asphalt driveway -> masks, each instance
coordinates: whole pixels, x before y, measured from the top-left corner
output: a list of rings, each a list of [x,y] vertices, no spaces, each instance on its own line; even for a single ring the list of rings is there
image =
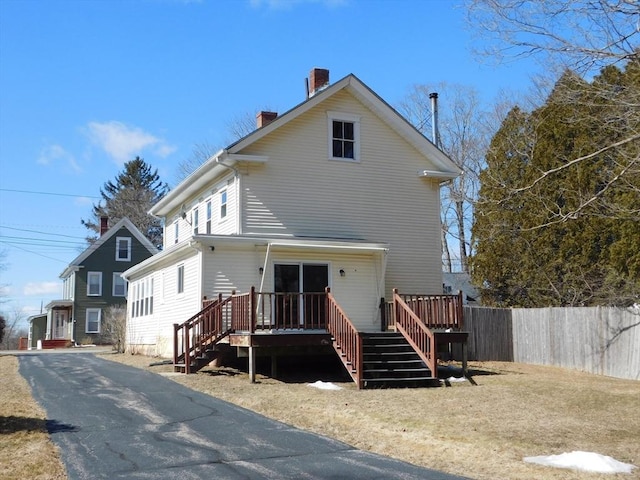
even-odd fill
[[[70,479],[214,479],[218,480],[255,479],[353,479],[460,480],[460,478],[358,450],[344,443],[277,422],[247,410],[192,390],[159,375],[85,354],[48,353],[41,355],[20,355],[20,372],[32,387],[35,399],[46,409],[50,436],[59,447]]]

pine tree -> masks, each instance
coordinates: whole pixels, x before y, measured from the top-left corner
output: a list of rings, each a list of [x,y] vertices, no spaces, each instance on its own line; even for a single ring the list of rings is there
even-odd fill
[[[640,285],[640,219],[637,213],[640,202],[640,184],[638,176],[639,142],[626,142],[614,148],[618,138],[626,139],[640,125],[640,112],[631,108],[626,112],[612,112],[612,105],[625,104],[618,98],[611,102],[611,91],[621,96],[640,88],[634,72],[637,66],[631,62],[624,73],[614,67],[608,67],[590,84],[568,71],[561,77],[544,105],[528,115],[516,110],[512,111],[494,137],[487,158],[487,168],[481,175],[480,199],[473,228],[475,255],[472,262],[474,281],[483,289],[483,301],[490,305],[535,307],[607,304],[623,305],[636,301]]]
[[[126,217],[156,246],[162,246],[162,225],[160,220],[148,214],[149,209],[167,193],[169,189],[167,184],[161,181],[156,169],[153,173],[150,166],[140,156],[124,164],[123,171],[115,177],[115,182],[107,181],[100,191],[102,199],[92,210],[93,218],[81,221],[92,233],[100,234],[100,217],[108,217],[108,228],[116,224],[121,218]],[[91,243],[97,239],[97,235],[88,237],[87,240]]]

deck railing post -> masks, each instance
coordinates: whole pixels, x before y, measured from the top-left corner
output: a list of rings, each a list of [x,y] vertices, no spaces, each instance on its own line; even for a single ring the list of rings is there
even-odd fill
[[[173,323],[174,329],[174,343],[173,347],[174,355],[174,365],[178,363],[178,356],[179,358],[178,349],[178,336],[179,324]]]
[[[250,292],[249,304],[250,322],[250,332],[253,333],[255,332],[256,322],[256,301],[255,303],[256,295],[255,288],[256,287],[252,286]]]
[[[393,328],[396,332],[397,330],[397,326],[396,328],[397,322],[398,309],[397,306],[397,298],[399,294],[397,288],[393,288],[393,299],[392,310],[393,324]]]
[[[463,330],[464,326],[464,318],[463,297],[463,293],[460,289],[458,295],[458,303],[457,307],[458,321],[458,329]]]
[[[187,325],[183,330],[184,335],[183,336],[184,351],[185,371],[186,374],[190,374],[191,369],[191,365],[190,342],[189,337],[190,333]]]

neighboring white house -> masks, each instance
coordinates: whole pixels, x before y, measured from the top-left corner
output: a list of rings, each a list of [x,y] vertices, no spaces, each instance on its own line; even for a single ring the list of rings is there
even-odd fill
[[[322,292],[327,285],[354,325],[363,332],[380,329],[379,305],[382,297],[390,298],[393,287],[408,293],[440,293],[442,289],[439,184],[462,173],[453,162],[358,78],[351,74],[330,85],[328,70],[312,69],[309,98],[283,115],[262,111],[257,118],[257,130],[215,154],[149,211],[164,220],[164,250],[122,274],[129,282],[128,310],[129,314],[128,348],[164,356],[172,355],[173,324],[183,322],[202,309],[202,298],[247,291],[253,286],[264,292]]]

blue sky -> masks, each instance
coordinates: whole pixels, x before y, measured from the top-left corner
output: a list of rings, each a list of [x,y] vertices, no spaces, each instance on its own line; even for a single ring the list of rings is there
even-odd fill
[[[88,217],[104,183],[115,178],[125,162],[139,155],[157,169],[162,179],[174,186],[178,163],[189,157],[195,144],[226,145],[230,140],[228,125],[234,118],[266,108],[282,113],[304,100],[304,79],[313,67],[329,68],[332,83],[352,72],[388,102],[396,106],[415,84],[455,83],[476,87],[485,102],[492,102],[502,90],[525,91],[534,72],[525,63],[493,66],[472,54],[473,35],[465,26],[463,4],[455,0],[100,0],[0,0],[0,245],[7,268],[0,275],[6,302],[0,306],[4,312],[24,311],[26,316],[40,312],[40,306],[61,297],[62,285],[58,275],[85,247],[86,230],[79,221]]]

